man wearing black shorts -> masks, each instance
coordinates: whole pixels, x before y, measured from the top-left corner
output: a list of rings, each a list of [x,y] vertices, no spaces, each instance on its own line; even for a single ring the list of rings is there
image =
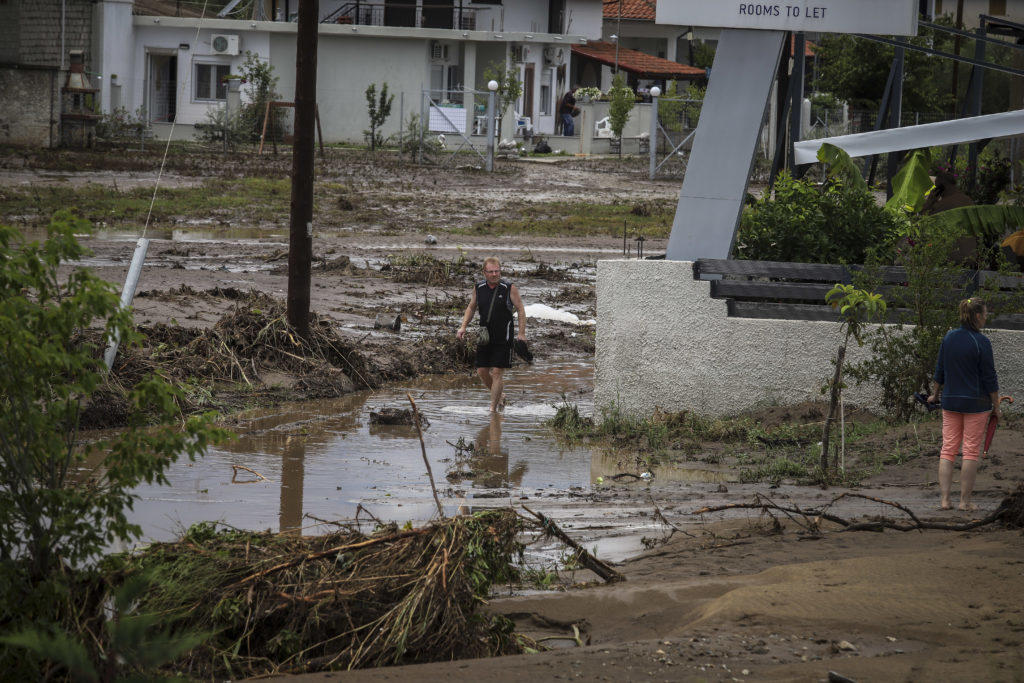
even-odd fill
[[[462,339],[475,312],[480,311],[480,324],[487,328],[490,340],[488,344],[478,346],[475,365],[478,373],[491,395],[490,412],[496,412],[501,408],[503,395],[503,371],[510,367],[515,338],[525,342],[526,317],[524,306],[516,286],[501,278],[500,261],[495,257],[488,257],[484,262],[484,280],[477,283],[456,336]],[[513,312],[518,315],[518,334],[513,338]]]

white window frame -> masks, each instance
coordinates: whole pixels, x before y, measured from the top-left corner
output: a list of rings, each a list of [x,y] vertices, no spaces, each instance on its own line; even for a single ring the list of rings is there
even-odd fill
[[[538,94],[538,111],[540,116],[551,116],[554,112],[554,69],[550,67],[542,67],[541,72],[540,86]],[[544,89],[547,88],[547,98],[544,97]]]
[[[227,98],[227,85],[220,83],[217,74],[218,69],[223,68],[226,76],[231,73],[231,66],[230,62],[211,60],[193,61],[192,72],[193,77],[192,92],[192,102],[203,103],[226,102]],[[201,96],[199,92],[200,83],[199,72],[200,68],[207,68],[211,69],[211,77],[210,84],[213,89],[213,97],[205,96]],[[216,96],[222,88],[225,96],[221,97]]]

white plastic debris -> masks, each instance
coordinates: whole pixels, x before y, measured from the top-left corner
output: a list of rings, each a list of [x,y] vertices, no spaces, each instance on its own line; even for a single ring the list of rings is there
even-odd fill
[[[536,303],[525,307],[527,318],[553,320],[567,323],[575,325],[596,325],[596,320],[582,320],[576,315],[570,312],[556,309],[544,304]]]

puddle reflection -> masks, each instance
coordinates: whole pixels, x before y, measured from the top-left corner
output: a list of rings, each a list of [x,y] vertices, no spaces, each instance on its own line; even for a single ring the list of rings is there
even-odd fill
[[[593,365],[574,358],[551,358],[509,372],[508,405],[503,415],[490,415],[485,390],[474,375],[433,377],[374,393],[363,392],[336,399],[289,405],[247,415],[246,430],[236,441],[211,451],[196,463],[178,462],[168,474],[171,487],[143,486],[131,520],[142,526],[145,540],[165,540],[177,536],[182,529],[198,521],[220,521],[240,528],[291,531],[311,528],[311,519],[352,519],[360,502],[381,520],[423,522],[436,511],[422,459],[418,434],[412,426],[369,425],[369,413],[385,406],[408,408],[406,393],[412,393],[431,425],[423,431],[424,445],[447,513],[473,504],[473,498],[512,498],[522,491],[561,490],[591,485],[591,450],[565,447],[553,439],[545,423],[565,393],[586,412],[591,412]],[[475,446],[464,458],[453,446],[461,440]],[[459,468],[470,475],[449,480],[445,475]],[[247,480],[242,469],[260,474]]]

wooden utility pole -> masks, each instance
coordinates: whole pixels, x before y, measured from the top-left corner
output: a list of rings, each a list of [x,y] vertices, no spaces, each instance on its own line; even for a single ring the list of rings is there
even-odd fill
[[[319,0],[300,0],[298,15],[294,131],[288,272],[287,315],[288,322],[301,337],[308,337],[309,331],[313,218],[314,153],[316,114],[317,45],[319,13]]]

